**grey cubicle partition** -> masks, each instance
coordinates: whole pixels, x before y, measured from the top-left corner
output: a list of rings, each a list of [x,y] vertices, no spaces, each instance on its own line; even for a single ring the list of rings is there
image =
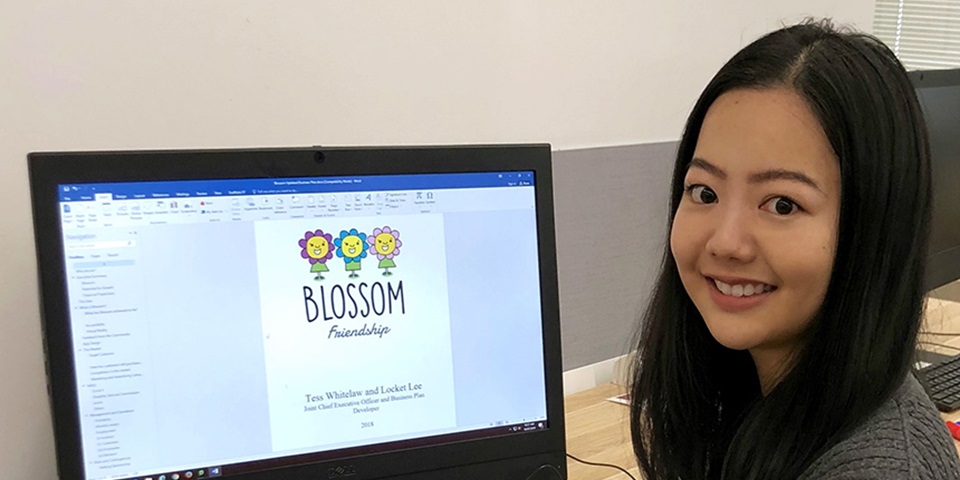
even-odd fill
[[[628,351],[639,313],[646,304],[663,252],[667,223],[670,179],[677,142],[660,143],[561,151],[553,152],[554,194],[564,371],[619,356]]]

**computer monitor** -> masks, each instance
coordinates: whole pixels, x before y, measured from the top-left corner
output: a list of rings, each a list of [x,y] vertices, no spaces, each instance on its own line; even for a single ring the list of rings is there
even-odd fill
[[[253,150],[32,153],[28,159],[42,300],[42,313],[59,475],[62,480],[319,479],[526,479],[539,470],[565,474],[559,317],[549,145],[503,146],[257,149]]]
[[[926,289],[930,290],[960,279],[960,68],[951,70],[923,71],[910,72],[910,77],[916,89],[929,133],[931,156],[931,168],[933,176],[933,216],[928,260],[924,285]]]

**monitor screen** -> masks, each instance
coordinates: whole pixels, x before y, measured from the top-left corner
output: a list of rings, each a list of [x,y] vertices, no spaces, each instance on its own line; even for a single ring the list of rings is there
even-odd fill
[[[960,69],[937,71],[919,71],[910,73],[923,111],[930,141],[932,178],[933,182],[933,216],[925,287],[929,290],[960,279]]]
[[[69,367],[73,390],[57,392],[76,414],[75,444],[83,465],[83,480],[132,479],[173,480],[269,473],[319,463],[480,440],[529,435],[557,427],[549,416],[541,240],[543,219],[538,217],[538,188],[544,180],[534,169],[498,169],[452,172],[367,173],[352,174],[223,178],[142,179],[56,182],[56,231],[39,231],[38,235],[59,235],[54,257],[63,273],[62,292],[64,318],[45,318],[48,330],[62,328],[69,352],[51,352],[51,361]]]

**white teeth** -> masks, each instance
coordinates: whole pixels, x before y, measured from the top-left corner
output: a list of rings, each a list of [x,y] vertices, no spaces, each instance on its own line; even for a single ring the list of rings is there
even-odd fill
[[[728,295],[736,297],[747,297],[758,294],[768,292],[773,290],[773,286],[760,283],[756,284],[736,285],[727,284],[718,280],[714,279],[715,284],[717,287],[724,295]]]

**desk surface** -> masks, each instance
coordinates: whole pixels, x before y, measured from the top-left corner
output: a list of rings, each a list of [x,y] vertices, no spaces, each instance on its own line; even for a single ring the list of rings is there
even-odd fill
[[[623,392],[623,387],[611,383],[567,396],[564,401],[568,453],[586,461],[615,464],[627,469],[637,478],[641,478],[633,454],[630,437],[627,407],[605,400]],[[960,302],[932,299],[928,301],[924,328],[920,338],[922,348],[944,354],[953,355],[960,353]],[[610,468],[590,466],[568,459],[568,477],[572,480],[622,480],[627,478],[621,471]],[[947,414],[941,414],[944,419],[955,421],[960,420],[960,410]],[[960,442],[954,442],[960,455]]]
[[[639,470],[634,459],[630,437],[627,406],[606,401],[606,399],[622,393],[624,388],[613,384],[606,384],[581,392],[570,395],[565,398],[565,416],[568,453],[586,461],[614,464],[625,468],[639,479]],[[568,478],[572,480],[629,480],[621,471],[607,467],[598,467],[585,465],[567,458]]]
[[[960,302],[930,298],[927,303],[925,315],[925,322],[919,338],[920,347],[926,350],[933,351],[947,355],[957,355],[960,351]],[[960,410],[940,415],[946,420],[953,421],[960,421]],[[954,441],[959,453],[960,451],[960,442]]]

